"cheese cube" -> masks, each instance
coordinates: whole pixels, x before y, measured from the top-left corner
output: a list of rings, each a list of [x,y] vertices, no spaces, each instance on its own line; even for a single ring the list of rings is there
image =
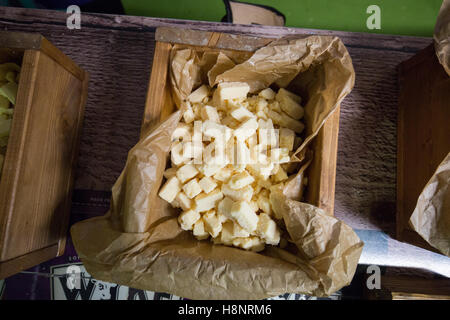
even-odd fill
[[[215,173],[213,177],[214,179],[222,182],[226,182],[233,172],[233,168],[227,166],[223,168],[222,168],[216,173]]]
[[[235,145],[236,151],[236,159],[234,163],[235,165],[235,169],[241,171],[244,169],[247,164],[251,162],[250,154],[250,150],[249,150],[244,142],[240,140],[237,140]]]
[[[198,103],[194,103],[192,107],[193,112],[194,114],[195,120],[202,120],[201,117],[201,113],[202,105]]]
[[[262,251],[264,248],[264,244],[263,242],[260,238],[252,236],[254,237],[242,238],[237,238],[233,240],[233,246],[236,246],[246,250],[250,250],[256,252]]]
[[[192,230],[194,224],[200,219],[200,215],[197,211],[193,210],[190,210],[183,212],[179,215],[178,220],[182,229],[185,230]]]
[[[191,106],[189,105],[183,114],[183,118],[186,123],[188,124],[194,121],[195,119],[195,115]]]
[[[233,235],[233,223],[232,221],[228,221],[223,224],[222,225],[222,229],[219,238],[220,238],[220,242],[223,244],[231,246],[234,238],[235,238]]]
[[[268,193],[266,194],[262,192],[258,195],[257,202],[259,209],[260,209],[267,214],[270,215],[272,214],[272,211],[269,199],[269,195]]]
[[[186,157],[184,157],[183,152],[183,143],[178,141],[177,141],[172,144],[171,153],[171,161],[173,165],[178,166],[189,161],[190,159]]]
[[[245,201],[237,201],[232,204],[230,214],[231,218],[239,224],[243,228],[250,233],[256,230],[258,222],[258,216],[252,209],[249,204]]]
[[[255,95],[251,95],[251,96],[246,99],[246,100],[249,105],[248,109],[254,109],[254,108],[256,105],[259,99],[259,97]]]
[[[188,142],[184,142],[183,145],[183,149],[182,156],[187,159],[202,159],[202,148],[203,144],[201,143],[199,144],[195,142],[190,141]]]
[[[183,211],[186,211],[192,208],[192,200],[188,198],[186,194],[182,191],[178,193],[175,199],[177,206],[181,207]]]
[[[260,111],[264,112],[268,110],[268,104],[267,100],[263,99],[264,98],[259,98],[257,101],[255,111]]]
[[[277,147],[278,145],[278,137],[279,133],[278,132],[279,130],[274,128],[272,120],[270,119],[266,121],[262,119],[258,119],[258,130],[259,144],[266,148],[266,146]]]
[[[276,95],[275,99],[278,101],[282,100],[284,97],[288,97],[292,99],[294,101],[299,104],[301,103],[302,99],[301,97],[281,87]]]
[[[276,94],[275,93],[271,88],[267,88],[260,91],[258,95],[263,98],[268,100],[272,100],[274,99]]]
[[[235,145],[236,151],[236,158],[234,162],[235,170],[240,170],[241,172],[250,161],[250,151],[247,147],[247,146],[243,141],[237,140]]]
[[[235,222],[231,222],[233,223],[233,238],[237,238],[242,237],[242,238],[249,237],[250,235],[250,233],[239,225],[239,224]]]
[[[259,179],[258,178],[257,183],[255,190],[255,193],[260,193],[266,189],[271,189],[269,188],[273,185],[272,184],[270,180],[271,179]]]
[[[271,175],[275,175],[279,169],[280,168],[280,164],[278,163],[274,163],[274,167],[271,172]]]
[[[177,170],[176,175],[180,182],[184,184],[187,181],[196,176],[199,172],[193,164],[185,164]]]
[[[171,202],[170,203],[173,208],[180,208],[180,205],[176,198]]]
[[[254,118],[250,118],[241,124],[238,128],[234,130],[234,135],[238,140],[243,141],[244,141],[255,133],[258,128],[258,123],[256,119]]]
[[[206,163],[202,165],[197,165],[197,169],[205,176],[210,177],[214,175],[226,165],[224,164],[216,164],[214,163],[210,164],[206,164]]]
[[[253,200],[249,202],[249,204],[253,211],[257,212],[259,209],[259,205],[258,207],[257,201]]]
[[[202,189],[205,193],[209,193],[210,192],[216,188],[217,184],[212,178],[205,176],[199,182],[199,184]]]
[[[199,184],[197,179],[192,179],[183,186],[182,188],[185,193],[188,197],[188,198],[192,199],[198,195],[202,190]]]
[[[193,235],[199,240],[203,240],[208,238],[209,236],[209,234],[205,229],[204,223],[202,219],[200,219],[194,224],[193,229]]]
[[[245,171],[235,174],[229,179],[228,184],[230,188],[235,190],[243,188],[248,185],[254,182],[255,180],[248,172],[244,170]]]
[[[209,92],[208,86],[204,85],[202,85],[194,91],[188,96],[188,100],[193,103],[198,103],[202,102],[204,98],[208,96]]]
[[[258,163],[254,163],[248,164],[247,168],[250,172],[253,175],[261,179],[262,179],[266,180],[270,175],[274,167],[274,163],[270,161],[265,156],[265,155],[260,154],[260,158]]]
[[[231,116],[227,116],[222,120],[222,124],[227,126],[227,127],[235,129],[236,128],[240,125],[239,121],[238,121]]]
[[[211,120],[208,120],[204,121],[202,126],[202,130],[204,137],[209,139],[212,138],[217,139],[223,142],[224,143],[228,141],[232,136],[233,134],[233,130],[229,128],[228,127],[212,121]]]
[[[180,190],[181,186],[181,185],[178,179],[174,176],[167,180],[163,187],[160,190],[159,195],[160,197],[168,202],[172,202],[176,197]]]
[[[251,147],[250,148],[250,160],[249,164],[257,164],[261,162],[263,162],[267,160],[268,151],[267,150],[267,146],[265,146],[261,144],[258,144]]]
[[[289,150],[286,148],[272,148],[270,152],[270,158],[273,163],[285,163],[290,161]]]
[[[280,128],[279,133],[279,147],[282,148],[286,148],[290,151],[292,151],[294,146],[295,134],[296,133],[292,130],[287,128]]]
[[[222,225],[219,220],[214,210],[211,210],[204,214],[202,218],[204,223],[205,231],[206,231],[214,238],[218,236],[222,229]]]
[[[210,103],[214,106],[219,110],[223,111],[227,111],[227,105],[226,101],[222,100],[221,100],[219,92],[220,91],[216,89],[213,94],[212,99]]]
[[[302,106],[291,98],[290,96],[283,96],[279,99],[277,95],[277,101],[279,101],[281,109],[287,114],[294,119],[298,120],[302,118],[304,114],[304,110]]]
[[[281,182],[288,179],[288,176],[284,169],[280,166],[279,165],[278,171],[272,176],[274,181],[277,182]]]
[[[173,167],[166,169],[163,174],[166,179],[168,179],[176,175],[177,168],[176,167]]]
[[[239,200],[246,201],[250,202],[253,195],[254,190],[253,189],[250,185],[248,185],[244,188],[235,190],[230,188],[227,184],[223,184],[221,188],[221,190],[224,195],[229,197],[235,201],[241,201]]]
[[[226,196],[219,202],[218,206],[217,211],[218,209],[218,213],[228,218],[231,218],[230,212],[231,212],[232,205],[234,204],[234,201],[230,198]]]
[[[280,113],[282,112],[280,105],[281,104],[277,101],[273,101],[273,102],[269,104],[269,110],[272,111]],[[265,112],[268,113],[268,111]]]
[[[235,109],[230,113],[233,118],[241,122],[250,118],[254,118],[254,114],[246,109],[245,107],[240,107],[236,109]]]
[[[290,117],[286,114],[283,112],[282,114],[281,112],[282,121],[280,125],[284,127],[288,128],[294,131],[299,134],[301,134],[305,127],[303,123]]]
[[[180,140],[181,139],[183,141],[191,141],[191,126],[187,124],[183,123],[180,122],[175,129],[172,134],[172,141]]]
[[[227,221],[229,221],[229,218],[226,216],[218,212],[216,212],[216,214],[221,224],[222,222],[222,224],[225,223]]]
[[[220,118],[216,108],[215,108],[211,106],[207,105],[202,108],[201,113],[202,118],[204,121],[209,120],[218,123],[220,123]]]
[[[265,112],[261,111],[257,111],[256,114],[257,118],[260,119],[268,120],[267,112],[268,110]]]
[[[219,83],[217,89],[219,93],[220,98],[222,101],[225,100],[237,99],[246,98],[250,88],[248,84],[243,82],[222,82],[224,83]]]
[[[216,189],[207,194],[206,193],[202,193],[195,197],[194,202],[195,200],[196,209],[198,212],[202,212],[207,211],[216,207],[216,204],[222,199],[224,195],[223,194],[219,188],[216,188]]]
[[[304,127],[303,123],[290,117],[285,113],[283,112],[279,113],[271,110],[269,110],[268,115],[273,121],[273,123],[274,123],[281,126],[282,127],[286,127],[290,129],[299,134],[303,131]]]
[[[277,219],[282,219],[283,215],[283,210],[284,210],[279,200],[276,196],[277,192],[275,192],[271,190],[269,198],[270,203],[273,215],[272,216]],[[270,188],[277,188],[277,185]]]
[[[258,137],[256,133],[254,134],[248,138],[246,142],[247,142],[247,145],[249,148],[250,149],[258,144]]]
[[[280,233],[278,228],[275,222],[265,213],[260,213],[257,227],[256,232],[262,239],[264,239],[267,244],[276,245],[280,242]]]

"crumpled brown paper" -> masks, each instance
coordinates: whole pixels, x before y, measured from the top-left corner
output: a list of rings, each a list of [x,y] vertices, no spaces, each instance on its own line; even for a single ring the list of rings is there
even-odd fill
[[[129,153],[125,168],[113,188],[111,209],[105,216],[83,221],[72,226],[71,235],[78,254],[90,274],[97,279],[141,289],[166,292],[193,299],[260,299],[286,293],[300,293],[317,296],[327,296],[351,282],[361,253],[363,244],[350,227],[314,206],[299,202],[303,189],[301,185],[310,155],[307,145],[343,98],[351,91],[354,83],[354,70],[348,53],[339,38],[324,36],[311,36],[307,38],[281,41],[258,50],[249,58],[249,54],[198,52],[177,45],[172,48],[171,78],[174,100],[181,110],[175,112],[151,132],[146,134]],[[173,131],[180,120],[186,97],[202,81],[217,83],[223,81],[246,81],[254,92],[273,84],[300,90],[307,102],[305,109],[306,140],[297,151],[300,170],[290,180],[290,185],[298,183],[297,188],[281,190],[275,196],[274,208],[282,217],[290,243],[285,249],[268,246],[264,251],[257,253],[197,240],[190,233],[182,230],[177,221],[178,211],[157,196],[163,177]]]
[[[446,71],[450,77],[450,0],[444,0],[441,6],[440,10],[435,27],[434,33],[435,49],[437,57],[439,61]]]
[[[437,249],[445,255],[450,257],[450,152],[439,166],[425,187],[420,195],[415,209],[410,219],[410,223],[414,230],[420,234],[430,245]]]

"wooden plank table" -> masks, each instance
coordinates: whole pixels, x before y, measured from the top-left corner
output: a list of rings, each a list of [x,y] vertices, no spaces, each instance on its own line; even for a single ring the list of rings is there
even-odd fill
[[[66,12],[0,7],[0,30],[40,32],[83,68],[91,74],[76,178],[73,211],[86,210],[80,214],[88,217],[93,207],[98,207],[102,213],[108,209],[109,191],[124,166],[128,150],[138,141],[153,57],[156,27],[165,26],[254,35],[270,38],[291,35],[321,34],[338,36],[342,39],[352,57],[356,75],[355,87],[342,103],[341,108],[336,181],[335,216],[343,220],[356,230],[366,244],[360,262],[366,264],[425,268],[450,277],[450,259],[446,257],[395,240],[396,181],[397,125],[397,106],[398,100],[397,65],[433,42],[431,38],[406,37],[320,30],[204,22],[82,13],[80,30],[69,30],[66,26]]]

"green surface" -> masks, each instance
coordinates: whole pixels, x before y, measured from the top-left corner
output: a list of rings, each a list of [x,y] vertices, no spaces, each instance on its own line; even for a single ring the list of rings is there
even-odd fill
[[[274,7],[286,16],[286,25],[292,27],[336,30],[405,35],[424,36],[432,36],[436,19],[443,0],[279,0],[275,1],[265,0],[248,0],[244,2],[267,5]],[[160,1],[122,0],[126,14],[133,15],[207,21],[220,21],[225,14],[225,6],[222,0],[164,0]],[[381,10],[381,30],[369,30],[366,26],[366,21],[370,14],[365,13],[369,5],[378,5]]]

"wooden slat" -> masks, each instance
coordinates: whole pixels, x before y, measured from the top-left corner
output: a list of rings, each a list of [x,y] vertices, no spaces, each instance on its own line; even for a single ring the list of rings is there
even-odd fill
[[[16,32],[4,31],[0,31],[0,48],[21,49],[30,49],[39,50],[41,47],[41,42],[43,38],[41,34],[35,33]]]
[[[141,132],[143,133],[150,129],[175,108],[171,104],[171,98],[168,75],[170,52],[172,45],[168,43],[157,42],[155,48],[152,67],[151,76],[148,87],[146,105],[144,112],[143,122]]]
[[[49,57],[53,59],[61,66],[81,81],[84,81],[85,74],[84,70],[79,67],[69,58],[50,42],[46,38],[42,38],[41,46],[40,50],[46,53]]]
[[[36,265],[37,261],[46,261],[53,258],[57,255],[58,249],[58,245],[56,244],[35,251],[13,259],[6,261],[0,263],[0,279],[3,279],[19,272],[27,269]]]
[[[329,118],[319,132],[313,144],[314,150],[318,150],[321,152],[314,152],[313,159],[308,172],[308,177],[316,177],[316,179],[309,179],[306,197],[306,201],[323,209],[328,215],[334,215],[335,179],[336,181],[336,167],[338,144],[339,121],[340,115],[340,105]]]

